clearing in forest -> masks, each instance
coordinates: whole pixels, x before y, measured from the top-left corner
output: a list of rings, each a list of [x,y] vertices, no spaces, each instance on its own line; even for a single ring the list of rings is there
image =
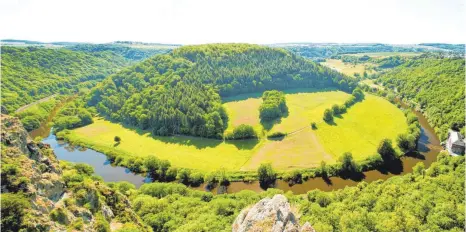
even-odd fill
[[[274,168],[281,170],[315,167],[323,160],[330,164],[336,162],[341,154],[348,151],[353,153],[355,159],[360,160],[376,152],[376,148],[380,140],[387,138],[394,140],[398,134],[406,132],[407,126],[403,113],[394,105],[382,98],[367,94],[365,100],[356,104],[340,117],[335,117],[334,123],[328,125],[322,118],[324,110],[335,104],[342,104],[351,95],[338,91],[316,92],[295,91],[286,93],[286,99],[289,110],[289,115],[283,118],[268,131],[264,129],[260,122],[258,110],[261,102],[261,93],[241,96],[229,100],[224,103],[230,118],[228,131],[240,124],[247,124],[252,126],[258,131],[263,133],[259,140],[225,141],[183,136],[173,136],[169,137],[151,136],[149,132],[131,129],[96,117],[93,124],[71,131],[70,137],[71,141],[79,141],[101,150],[123,153],[129,155],[143,157],[153,155],[161,159],[169,160],[173,166],[190,168],[205,171],[213,171],[223,168],[228,171],[254,171],[262,163],[271,162]],[[287,132],[288,136],[278,139],[268,139],[263,135],[274,131]],[[123,140],[117,146],[113,140],[115,136],[119,136]],[[311,122],[316,122],[318,128],[314,131],[310,126]]]

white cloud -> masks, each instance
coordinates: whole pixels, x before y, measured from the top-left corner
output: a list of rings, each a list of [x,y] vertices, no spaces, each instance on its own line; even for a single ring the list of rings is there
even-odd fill
[[[460,0],[332,0],[313,1],[307,0],[289,0],[285,1],[265,0],[185,0],[169,1],[153,0],[109,1],[81,0],[77,1],[49,0],[34,1],[26,0],[1,0],[0,5],[0,38],[26,39],[44,41],[69,41],[108,42],[118,40],[127,40],[153,42],[191,44],[196,43],[229,42],[268,43],[287,42],[362,42],[407,43],[436,42],[465,43],[465,11],[464,1]]]

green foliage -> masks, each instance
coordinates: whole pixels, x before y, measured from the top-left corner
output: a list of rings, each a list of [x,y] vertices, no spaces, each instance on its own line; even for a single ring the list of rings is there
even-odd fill
[[[231,96],[236,94],[263,91],[270,89],[313,87],[313,88],[338,87],[346,91],[352,91],[357,83],[353,80],[342,76],[338,73],[280,49],[276,49],[254,45],[238,44],[212,44],[196,46],[184,46],[167,55],[160,55],[146,60],[109,77],[92,90],[87,102],[89,106],[94,106],[100,114],[115,120],[136,126],[142,129],[149,129],[156,135],[165,135],[182,134],[206,137],[221,138],[228,124],[227,114],[222,106],[220,96]]]
[[[328,122],[328,123],[333,121],[333,113],[331,109],[326,109],[324,112],[323,120],[327,122]]]
[[[270,134],[267,135],[267,138],[281,138],[286,136],[288,134],[283,132],[277,131],[275,132],[274,132]]]
[[[114,138],[114,142],[118,143],[121,142],[121,138],[119,136],[115,136]]]
[[[392,141],[389,139],[385,139],[381,141],[378,147],[377,151],[381,156],[384,160],[392,160],[396,158],[396,152],[392,145]]]
[[[241,124],[233,129],[233,131],[225,136],[225,139],[233,140],[242,139],[246,139],[257,138],[257,135],[252,126],[244,124]]]
[[[46,120],[52,111],[55,107],[59,103],[61,99],[60,97],[55,97],[57,98],[52,98],[46,101],[38,103],[38,104],[27,108],[21,112],[15,113],[15,116],[19,117],[24,127],[27,131],[31,131],[40,127],[40,124]]]
[[[53,120],[53,124],[55,132],[61,131],[67,129],[72,129],[84,126],[93,123],[92,115],[90,112],[91,109],[85,108],[82,98],[78,98],[66,104],[62,107],[60,109],[57,113]]]
[[[313,130],[317,129],[317,124],[314,122],[312,122],[311,125],[311,127]]]
[[[418,171],[424,169],[421,165],[417,164],[414,173],[390,178],[385,181],[376,181],[369,183],[362,182],[355,187],[350,187],[330,192],[323,192],[319,190],[308,191],[307,198],[299,202],[301,216],[300,221],[309,221],[314,228],[323,231],[456,231],[462,231],[464,227],[464,157],[455,157],[439,155],[438,161],[433,163],[429,170],[436,167],[437,173],[434,177],[424,176]]]
[[[435,129],[437,134],[439,134],[441,139],[446,139],[449,127],[459,130],[464,127],[465,123],[464,119],[465,115],[464,98],[465,92],[464,80],[465,66],[464,59],[453,59],[447,58],[443,59],[425,58],[414,59],[380,76],[378,82],[390,89],[396,89],[399,97],[411,103],[425,114],[429,122]]]
[[[409,134],[410,135],[404,134],[400,134],[397,138],[397,145],[405,152],[412,151],[416,149],[416,139],[413,135]]]
[[[341,166],[341,170],[339,170],[343,173],[351,174],[352,173],[358,172],[359,170],[358,166],[354,160],[352,154],[349,152],[345,152],[339,159],[340,164]]]
[[[79,51],[84,52],[90,54],[117,54],[129,60],[133,61],[137,61],[145,59],[155,55],[169,52],[171,50],[168,48],[139,48],[128,46],[124,46],[121,44],[111,44],[80,44],[66,48],[75,51]]]
[[[277,175],[275,171],[273,169],[270,163],[266,163],[268,164],[261,164],[258,169],[258,176],[260,184],[267,187],[271,185],[275,182]]]
[[[96,217],[95,220],[94,227],[93,229],[97,232],[110,232],[110,226],[106,219],[104,217],[100,212]]]
[[[82,52],[72,51],[65,49],[30,47],[16,47],[2,46],[2,57],[1,61],[2,83],[1,89],[2,105],[6,107],[9,112],[13,112],[21,106],[28,104],[32,102],[52,95],[56,93],[66,94],[74,92],[81,88],[90,88],[109,74],[115,72],[118,68],[130,64],[122,57],[112,53],[105,53],[87,54]]]
[[[69,222],[66,215],[66,210],[60,207],[59,208],[53,209],[50,213],[50,217],[52,220],[57,222],[61,224],[68,224]]]
[[[275,119],[285,116],[288,112],[288,108],[286,104],[285,94],[283,92],[275,90],[270,90],[272,91],[265,91],[262,96],[263,101],[259,108],[259,111],[261,120],[269,121]]]
[[[14,232],[18,231],[22,228],[23,220],[27,213],[27,209],[31,206],[30,205],[26,197],[21,194],[3,193],[0,195],[1,199],[1,230],[4,231]]]

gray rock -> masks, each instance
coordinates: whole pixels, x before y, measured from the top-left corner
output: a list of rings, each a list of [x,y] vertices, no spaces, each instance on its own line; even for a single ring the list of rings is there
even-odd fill
[[[278,194],[273,197],[272,199],[268,198],[263,199],[257,203],[252,207],[242,210],[234,222],[232,228],[232,232],[261,231],[284,232],[298,232],[303,231],[310,232],[314,231],[309,223],[307,223],[301,228],[295,215],[292,211],[290,205],[285,196]]]

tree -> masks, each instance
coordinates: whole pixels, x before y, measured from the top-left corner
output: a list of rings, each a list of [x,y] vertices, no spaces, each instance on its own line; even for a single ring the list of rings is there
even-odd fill
[[[271,90],[273,91],[265,91],[262,96],[263,101],[260,107],[259,108],[260,114],[260,118],[263,120],[271,120],[282,117],[283,116],[288,112],[288,109],[286,103],[285,94],[282,92],[275,90]]]
[[[233,132],[225,136],[226,139],[234,139],[232,140],[239,139],[246,139],[257,138],[256,132],[255,132],[253,127],[249,125],[242,124],[234,128]]]
[[[328,109],[327,108],[324,112],[324,118],[323,116],[324,121],[328,122],[332,122],[333,121],[333,117],[332,110]]]
[[[273,169],[270,163],[266,163],[268,164],[261,164],[258,169],[258,175],[261,186],[266,187],[267,187],[274,183],[276,179],[276,173]]]
[[[338,115],[342,112],[340,112],[340,107],[336,104],[334,104],[331,109],[332,109],[334,115]]]
[[[328,173],[327,166],[326,162],[322,160],[320,166],[321,175],[324,177],[327,177]]]
[[[352,153],[348,152],[345,152],[339,159],[339,160],[341,163],[341,171],[344,173],[353,173],[358,171],[358,167],[356,163],[354,162],[353,158]]]
[[[119,136],[115,136],[114,139],[114,140],[116,143],[120,143],[121,142],[121,138]]]
[[[416,147],[416,139],[413,135],[401,134],[397,136],[397,145],[403,150],[401,151],[408,152],[414,150]]]
[[[378,147],[377,151],[382,157],[382,159],[387,160],[392,160],[396,158],[396,153],[392,145],[392,143],[390,139],[383,139],[380,143]]]
[[[313,130],[317,129],[317,126],[315,122],[313,122],[311,123],[311,127]]]

